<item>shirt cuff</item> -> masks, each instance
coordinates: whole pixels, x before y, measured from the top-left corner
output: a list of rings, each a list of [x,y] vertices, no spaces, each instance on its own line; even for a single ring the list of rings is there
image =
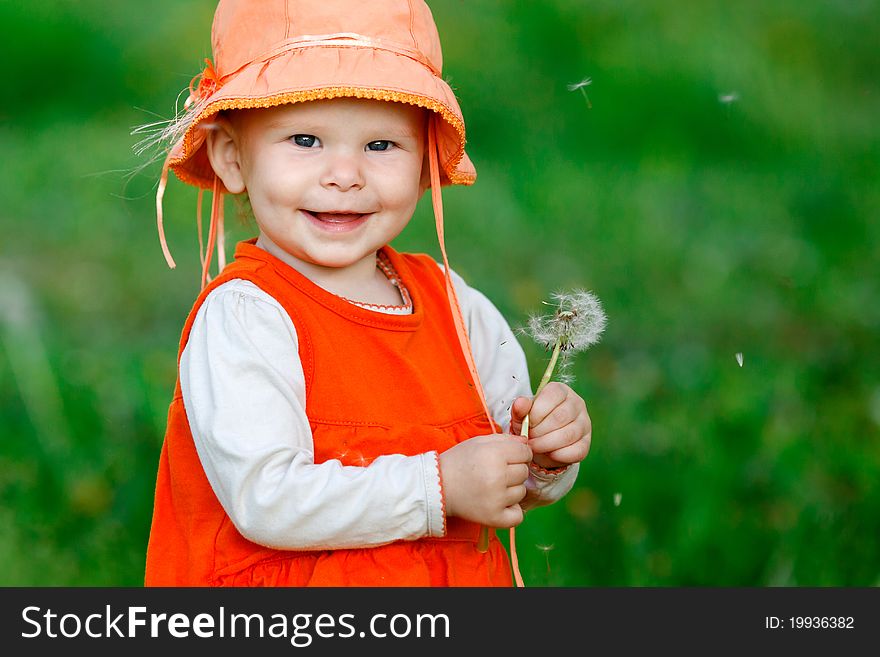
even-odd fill
[[[566,465],[550,468],[545,468],[534,462],[530,462],[528,465],[530,473],[537,478],[547,482],[552,481],[566,471],[570,466]]]
[[[445,497],[443,491],[438,452],[432,451],[422,455],[422,459],[424,475],[428,531],[428,537],[436,538],[445,536],[446,528]]]

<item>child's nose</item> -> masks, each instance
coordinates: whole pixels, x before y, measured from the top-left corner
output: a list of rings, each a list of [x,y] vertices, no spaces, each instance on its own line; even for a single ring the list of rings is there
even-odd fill
[[[322,186],[343,191],[362,188],[365,182],[361,165],[356,154],[346,153],[328,154],[326,164],[321,180]]]

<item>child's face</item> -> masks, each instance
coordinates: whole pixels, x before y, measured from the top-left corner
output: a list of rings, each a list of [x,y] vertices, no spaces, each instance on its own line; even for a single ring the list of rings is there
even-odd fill
[[[423,177],[425,118],[422,108],[391,102],[345,98],[283,105],[275,108],[239,111],[228,124],[221,121],[208,146],[212,164],[231,193],[246,191],[262,236],[301,261],[324,267],[344,268],[374,257],[376,250],[394,239],[408,223],[425,188]]]

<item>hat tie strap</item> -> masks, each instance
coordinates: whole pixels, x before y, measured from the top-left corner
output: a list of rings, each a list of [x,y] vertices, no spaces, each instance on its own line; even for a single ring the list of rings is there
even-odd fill
[[[225,265],[224,232],[224,197],[219,177],[215,176],[212,191],[212,205],[207,244],[205,251],[205,256],[202,263],[201,288],[203,290],[211,280],[209,273],[213,250],[216,243],[218,255],[218,265],[221,270]]]
[[[200,261],[202,266],[201,283],[202,290],[211,279],[209,272],[212,257],[211,253],[216,242],[218,258],[218,271],[223,269],[226,264],[223,193],[219,177],[215,176],[212,191],[212,205],[207,248],[204,248],[202,222],[203,189],[199,189],[197,200],[196,216],[199,244]],[[163,213],[163,200],[169,173],[170,154],[165,160],[157,189],[156,200],[157,225],[160,244],[169,268],[175,268],[176,264],[171,255],[164,230]]]
[[[204,190],[199,188],[197,197],[196,218],[199,247],[200,265],[203,269],[205,265],[205,256],[202,220],[202,211]]]
[[[172,269],[177,266],[171,255],[167,242],[164,230],[163,213],[163,198],[167,185],[171,155],[169,154],[165,159],[157,189],[156,198],[156,204],[157,226],[160,244],[167,264]]]
[[[475,387],[486,415],[495,434],[495,424],[488,407],[473,356],[462,313],[453,284],[445,244],[444,223],[437,141],[437,117],[432,115],[428,127],[428,151],[432,201],[440,250],[445,267],[446,290],[456,330],[463,353]],[[519,569],[515,543],[515,527],[510,527],[510,550],[514,577],[518,586],[523,588],[524,584]],[[488,527],[481,526],[478,541],[478,550],[485,552],[488,548]]]
[[[451,307],[454,323],[466,362],[485,413],[490,420],[492,416],[488,408],[473,357],[462,314],[451,277],[449,263],[445,245],[443,213],[436,132],[436,119],[432,116],[429,126],[429,136],[428,140],[432,203],[434,211],[437,232],[440,249],[445,267],[445,275],[447,295]]]

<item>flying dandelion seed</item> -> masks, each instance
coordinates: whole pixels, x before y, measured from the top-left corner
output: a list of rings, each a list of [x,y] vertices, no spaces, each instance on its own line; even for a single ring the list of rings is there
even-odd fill
[[[725,108],[728,119],[730,116],[731,108],[732,104],[739,100],[739,94],[735,92],[719,94],[718,100]]]
[[[549,559],[549,554],[554,548],[554,544],[545,545],[537,544],[536,548],[544,554],[545,558],[546,565],[548,576],[551,571]]]
[[[576,83],[569,84],[567,88],[571,91],[574,91],[592,84],[592,80],[591,77],[587,77]]]
[[[614,493],[613,499],[614,505],[615,507],[619,507],[622,499],[622,494],[618,492],[619,493]]]
[[[735,357],[737,362],[740,367],[743,367],[744,360],[743,353],[739,352],[735,354]]]
[[[579,90],[585,99],[587,103],[589,109],[592,109],[592,105],[590,100],[586,92],[586,87],[591,85],[592,81],[591,77],[587,77],[578,82],[572,83],[567,85],[568,90],[573,92]]]

